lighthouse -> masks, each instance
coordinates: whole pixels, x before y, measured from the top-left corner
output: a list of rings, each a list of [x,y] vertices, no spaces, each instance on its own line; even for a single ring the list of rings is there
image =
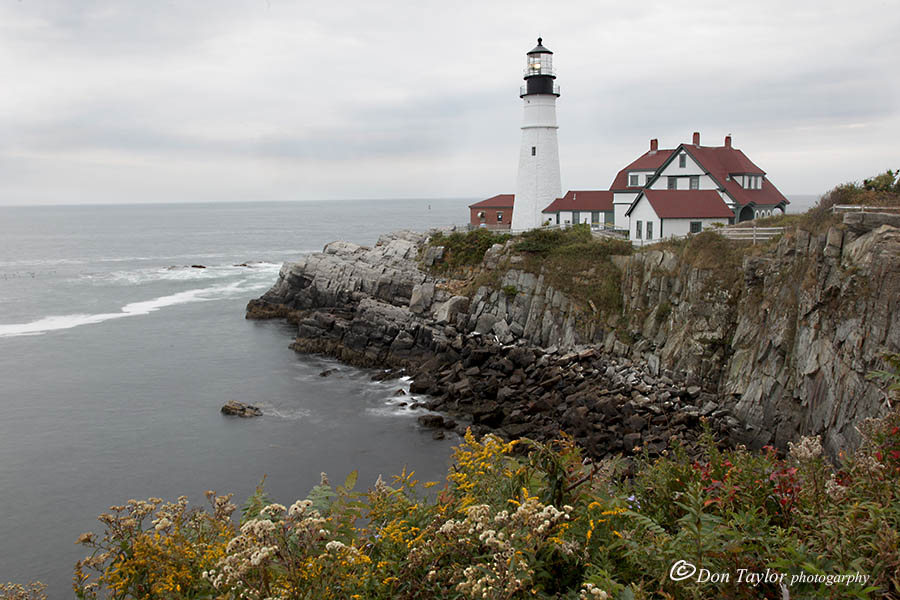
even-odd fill
[[[520,155],[511,229],[516,230],[532,229],[542,225],[541,211],[561,195],[561,188],[557,137],[556,100],[560,94],[552,62],[553,53],[542,45],[542,38],[538,38],[536,47],[527,53],[527,61],[524,73],[525,84],[519,90],[524,103]]]

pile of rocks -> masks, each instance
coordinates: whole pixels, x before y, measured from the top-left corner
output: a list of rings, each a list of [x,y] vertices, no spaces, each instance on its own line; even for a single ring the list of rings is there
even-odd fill
[[[478,434],[494,431],[509,439],[527,437],[541,441],[555,439],[563,431],[573,436],[591,457],[599,458],[620,453],[632,454],[647,450],[652,455],[660,454],[676,441],[692,454],[697,454],[702,420],[706,419],[713,434],[726,445],[741,443],[748,432],[714,394],[705,391],[695,382],[668,372],[652,375],[646,364],[608,355],[591,346],[565,352],[555,348],[539,349],[524,345],[502,345],[492,336],[468,335],[456,361],[444,363],[437,356],[425,363],[414,374],[410,392],[431,395],[425,406],[466,421],[460,424],[451,419],[431,419],[423,424],[435,427],[455,428],[461,434],[468,425]]]

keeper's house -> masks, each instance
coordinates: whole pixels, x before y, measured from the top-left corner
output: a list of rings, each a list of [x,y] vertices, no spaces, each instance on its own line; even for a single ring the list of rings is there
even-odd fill
[[[602,190],[570,190],[563,197],[555,199],[552,203],[542,210],[544,224],[563,226],[577,224],[589,224],[596,226],[612,228],[614,224],[613,199],[613,192]]]
[[[637,243],[698,232],[714,223],[729,224],[782,213],[789,202],[766,177],[765,173],[737,149],[732,147],[731,136],[726,136],[722,147],[700,146],[700,133],[694,132],[692,144],[681,144],[673,149],[659,149],[657,140],[650,140],[650,150],[619,172],[611,186],[616,227],[628,228],[632,240]]]
[[[470,209],[470,226],[474,228],[503,229],[510,229],[512,218],[514,199],[514,194],[500,194],[468,206]]]

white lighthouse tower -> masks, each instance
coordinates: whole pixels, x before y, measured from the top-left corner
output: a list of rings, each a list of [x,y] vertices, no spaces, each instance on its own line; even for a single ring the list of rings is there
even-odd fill
[[[522,137],[511,229],[516,230],[532,229],[542,225],[541,211],[561,195],[561,188],[557,137],[556,100],[560,93],[552,63],[552,52],[542,45],[542,39],[538,38],[538,45],[528,53],[524,76],[526,84],[520,88],[520,96],[524,102],[524,113],[522,125]]]

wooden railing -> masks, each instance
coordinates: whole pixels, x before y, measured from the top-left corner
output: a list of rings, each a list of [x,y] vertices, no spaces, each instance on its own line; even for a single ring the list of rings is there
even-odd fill
[[[782,227],[759,227],[755,226],[749,227],[728,227],[715,230],[727,239],[737,241],[751,241],[754,245],[758,241],[762,242],[783,234],[786,228]]]
[[[848,205],[833,205],[831,208],[832,213],[859,212],[884,213],[893,214],[900,211],[900,206],[870,206]]]

